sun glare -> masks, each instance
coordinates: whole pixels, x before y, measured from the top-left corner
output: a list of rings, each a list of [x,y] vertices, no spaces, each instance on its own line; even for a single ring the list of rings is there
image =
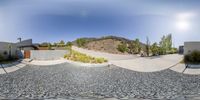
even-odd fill
[[[188,30],[190,25],[189,26],[190,23],[189,22],[185,20],[180,20],[182,21],[177,21],[176,24],[176,28],[179,30],[183,31]]]
[[[191,28],[191,24],[190,20],[194,15],[194,13],[182,13],[177,15],[176,16],[176,24],[175,24],[177,29],[181,31],[186,31],[190,29]]]

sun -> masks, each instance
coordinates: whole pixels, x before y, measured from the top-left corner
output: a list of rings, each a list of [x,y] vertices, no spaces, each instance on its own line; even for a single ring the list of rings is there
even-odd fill
[[[178,30],[185,31],[189,29],[190,27],[190,23],[189,22],[185,20],[180,20],[182,21],[177,21],[176,23],[176,27]]]
[[[179,13],[181,14],[177,14],[176,17],[176,21],[175,25],[177,30],[182,31],[186,31],[190,29],[191,27],[191,22],[190,21],[191,19],[194,15],[194,13]]]

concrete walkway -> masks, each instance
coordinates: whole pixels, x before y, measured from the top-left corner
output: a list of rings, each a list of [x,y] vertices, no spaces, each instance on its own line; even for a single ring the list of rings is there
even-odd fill
[[[0,74],[4,74],[16,71],[17,70],[26,66],[27,65],[23,63],[20,61],[15,61],[17,62],[13,62],[8,64],[0,64]]]
[[[170,69],[177,72],[185,74],[195,75],[199,75],[200,73],[200,68],[199,70],[200,66],[200,64],[198,68],[186,68],[186,65],[184,64],[177,64],[177,65],[171,68]]]
[[[117,66],[128,69],[140,72],[152,72],[159,71],[170,68],[180,62],[183,58],[183,56],[182,55],[174,54],[161,56],[151,57],[139,57],[135,55],[124,55],[114,54],[104,53],[96,51],[88,50],[80,48],[73,46],[72,49],[86,54],[89,55],[96,57],[103,57],[109,60],[110,63]]]
[[[139,57],[135,55],[126,55],[112,54],[95,51],[84,49],[73,46],[72,49],[80,52],[89,55],[96,57],[103,57],[109,60],[109,63],[117,66],[120,67],[128,69],[135,71],[142,72],[152,72],[159,71],[163,70],[168,69],[181,73],[186,74],[196,75],[200,74],[200,69],[197,68],[200,68],[200,65],[195,68],[187,68],[186,69],[185,64],[180,64],[179,62],[183,59],[183,55],[174,54],[168,55],[159,56],[153,57]]]
[[[142,57],[135,59],[125,60],[115,61],[111,61],[111,63],[117,66],[128,69],[140,72],[152,72],[164,70],[169,68],[175,65],[181,61],[182,60],[182,56],[180,55],[175,54],[171,55],[167,55],[158,57]]]

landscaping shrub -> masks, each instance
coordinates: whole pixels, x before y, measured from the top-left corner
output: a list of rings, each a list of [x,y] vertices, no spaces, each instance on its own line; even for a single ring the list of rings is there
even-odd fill
[[[0,53],[0,62],[4,60],[4,58]]]
[[[184,56],[184,62],[186,63],[199,64],[200,64],[200,51],[195,51],[191,52],[191,53]]]
[[[119,46],[118,44],[117,50],[123,53],[128,51],[128,49],[126,45],[127,44],[120,44]]]
[[[102,63],[107,62],[107,60],[103,58],[98,58],[92,57],[82,53],[72,50],[71,49],[70,54],[63,55],[65,56],[63,57],[69,60],[76,61],[77,61],[85,63]]]

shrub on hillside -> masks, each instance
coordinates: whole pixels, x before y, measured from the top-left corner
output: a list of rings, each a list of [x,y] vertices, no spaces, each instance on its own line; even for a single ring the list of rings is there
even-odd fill
[[[191,52],[191,53],[184,56],[184,62],[187,63],[200,64],[200,51],[195,51]]]
[[[128,51],[128,49],[126,45],[127,44],[120,44],[119,46],[118,44],[117,50],[123,53]]]
[[[87,42],[87,40],[82,38],[78,39],[77,38],[76,42],[78,46],[79,47],[83,47]]]
[[[72,42],[67,42],[66,45],[67,47],[71,47],[73,45]]]

